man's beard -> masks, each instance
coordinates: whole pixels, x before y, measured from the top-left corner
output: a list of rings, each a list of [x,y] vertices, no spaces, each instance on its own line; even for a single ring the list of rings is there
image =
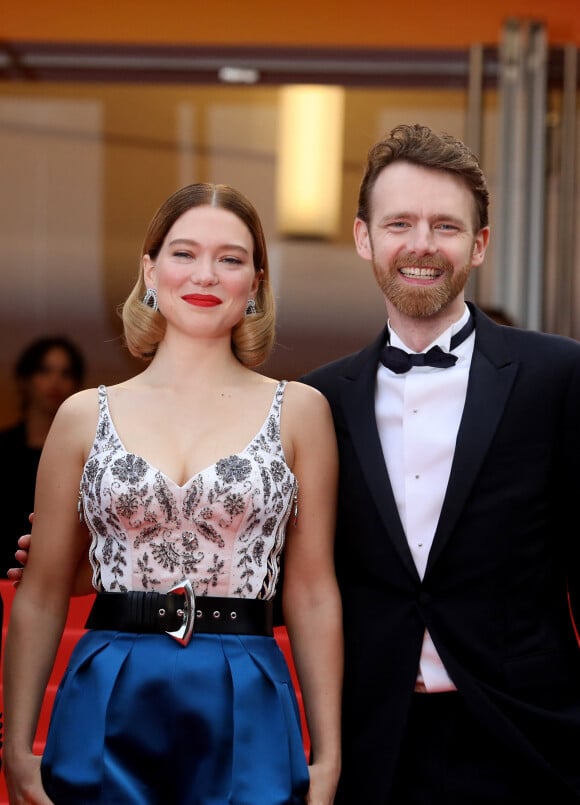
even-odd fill
[[[468,264],[455,271],[451,263],[439,256],[412,258],[407,255],[401,255],[390,263],[386,272],[381,269],[373,259],[372,265],[376,280],[384,295],[402,314],[414,318],[427,318],[436,314],[444,308],[463,291],[473,267]],[[438,277],[437,285],[424,286],[406,284],[400,277],[399,270],[405,266],[436,268],[442,270],[443,274]]]

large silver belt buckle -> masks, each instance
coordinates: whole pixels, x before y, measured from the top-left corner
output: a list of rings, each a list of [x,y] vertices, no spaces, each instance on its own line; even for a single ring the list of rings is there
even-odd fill
[[[190,581],[186,579],[179,583],[168,591],[170,593],[184,595],[184,604],[183,609],[178,609],[176,614],[182,618],[182,624],[177,630],[171,631],[166,630],[166,634],[176,640],[184,646],[188,645],[194,630],[195,610],[195,594]]]

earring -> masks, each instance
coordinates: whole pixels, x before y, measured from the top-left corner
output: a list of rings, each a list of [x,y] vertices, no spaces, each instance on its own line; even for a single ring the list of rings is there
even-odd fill
[[[255,300],[252,298],[248,300],[247,305],[245,312],[246,317],[247,316],[252,315],[257,313],[257,309]]]
[[[158,305],[157,292],[155,288],[148,288],[143,298],[143,304],[149,307],[154,311],[158,311]]]

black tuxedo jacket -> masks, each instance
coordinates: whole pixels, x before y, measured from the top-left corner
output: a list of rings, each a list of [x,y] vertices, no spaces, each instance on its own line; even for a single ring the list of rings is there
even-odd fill
[[[344,607],[345,671],[343,706],[343,772],[336,803],[375,805],[386,802],[416,678],[424,630],[428,629],[448,672],[472,712],[508,750],[528,756],[536,766],[580,793],[580,651],[571,615],[580,601],[580,530],[578,508],[580,497],[580,344],[569,338],[500,326],[470,304],[476,325],[474,350],[466,398],[446,494],[423,581],[418,576],[397,511],[379,439],[374,410],[376,374],[385,331],[366,349],[310,372],[303,381],[319,389],[329,400],[333,413],[340,455],[336,564]]]

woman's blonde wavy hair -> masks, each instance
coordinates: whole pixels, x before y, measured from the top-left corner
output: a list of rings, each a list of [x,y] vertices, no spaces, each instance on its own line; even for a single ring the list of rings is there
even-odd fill
[[[253,261],[256,272],[263,272],[255,299],[257,312],[242,319],[232,330],[232,351],[240,362],[250,368],[260,366],[268,357],[274,344],[275,334],[275,300],[270,281],[268,258],[265,237],[260,219],[254,206],[241,192],[230,186],[222,184],[196,183],[184,187],[172,194],[160,207],[152,218],[143,242],[138,279],[121,309],[126,345],[133,356],[149,362],[153,357],[166,331],[166,320],[160,311],[155,311],[143,302],[146,289],[143,276],[142,259],[146,253],[153,261],[157,258],[167,234],[177,219],[191,208],[206,205],[227,210],[233,213],[246,225],[252,237],[254,247]]]

